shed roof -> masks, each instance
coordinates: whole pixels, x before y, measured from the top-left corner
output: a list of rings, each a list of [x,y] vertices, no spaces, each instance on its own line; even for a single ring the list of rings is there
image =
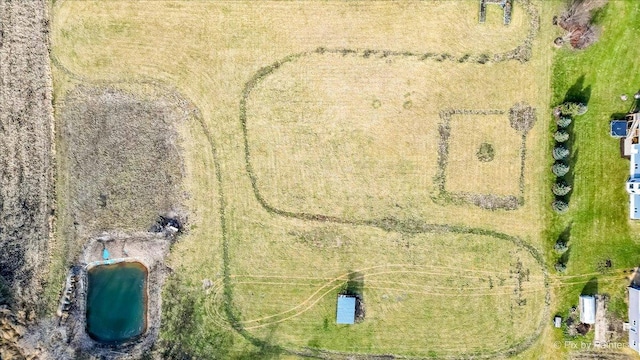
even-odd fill
[[[337,311],[336,324],[354,324],[355,320],[356,300],[355,296],[339,295],[337,303]]]
[[[595,316],[596,310],[595,297],[591,295],[581,295],[579,299],[580,317],[580,322],[587,324],[595,324]]]
[[[610,131],[611,136],[619,138],[624,137],[627,135],[627,128],[628,124],[627,120],[612,120],[610,126],[611,124],[611,133]]]
[[[640,336],[638,332],[640,323],[640,290],[633,286],[629,286],[629,306],[628,310],[629,320],[629,347],[638,352],[640,344]]]

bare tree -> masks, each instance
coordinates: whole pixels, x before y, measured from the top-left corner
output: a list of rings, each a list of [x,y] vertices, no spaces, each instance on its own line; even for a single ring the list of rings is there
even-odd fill
[[[558,25],[568,32],[561,38],[555,40],[556,45],[560,45],[565,42],[569,42],[573,48],[579,49],[583,49],[596,42],[600,34],[600,28],[596,26],[592,23],[593,19],[593,12],[607,4],[607,0],[573,0],[570,4],[569,8],[558,18]]]
[[[569,31],[579,27],[587,26],[591,24],[593,11],[602,7],[606,4],[608,0],[572,0],[568,9],[558,18],[558,24],[563,28]]]

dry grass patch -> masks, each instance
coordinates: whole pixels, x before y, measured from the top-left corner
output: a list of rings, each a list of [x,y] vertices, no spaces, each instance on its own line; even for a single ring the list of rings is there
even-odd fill
[[[159,215],[168,213],[178,207],[184,196],[181,182],[184,170],[175,126],[184,121],[186,104],[182,104],[176,99],[171,100],[165,97],[148,98],[112,88],[97,88],[81,86],[72,91],[65,100],[62,114],[63,152],[68,155],[69,174],[71,187],[68,195],[73,205],[73,216],[78,230],[84,235],[113,229],[126,230],[147,230],[153,225]]]
[[[446,179],[445,189],[449,192],[461,192],[479,194],[512,195],[517,196],[519,192],[522,141],[521,134],[512,128],[506,114],[482,115],[452,115],[450,124],[451,132],[448,144],[448,161],[445,173]],[[489,161],[482,161],[484,152],[493,153]],[[489,144],[492,150],[482,150],[483,144]]]
[[[323,47],[330,48],[373,49],[440,54],[447,52],[456,55],[505,52],[521,43],[529,28],[529,18],[523,8],[516,3],[512,25],[477,23],[477,1],[456,2],[438,1],[399,5],[392,3],[331,3],[307,2],[293,5],[279,2],[247,2],[219,3],[193,2],[155,2],[153,8],[134,2],[66,1],[55,5],[52,36],[55,44],[54,57],[67,69],[86,80],[135,80],[153,78],[174,85],[200,109],[205,123],[219,146],[228,201],[246,210],[256,205],[248,185],[243,154],[237,147],[243,142],[238,126],[238,105],[244,85],[258,69],[288,55]],[[433,100],[450,107],[463,102],[467,108],[479,108],[477,96],[486,89],[501,88],[503,92],[494,96],[499,102],[505,93],[528,93],[527,99],[536,105],[547,98],[538,96],[539,85],[529,81],[537,65],[507,62],[482,66],[467,64],[437,63],[431,59],[425,71],[431,74],[441,73],[437,82],[430,81]],[[379,217],[392,213],[394,217],[427,217],[434,222],[448,223],[461,221],[457,213],[435,207],[424,210],[430,201],[424,193],[418,193],[416,198],[404,204],[363,202],[357,196],[337,194],[339,199],[348,198],[348,202],[322,204],[327,211],[357,218],[381,209]],[[469,206],[464,222],[477,227],[489,223],[508,232],[527,233],[520,224],[532,224],[533,208],[506,217]],[[395,166],[398,171],[412,174],[411,182],[423,189],[431,185],[432,170],[421,172],[424,162],[417,169],[401,165]],[[305,204],[290,196],[282,201],[286,206],[312,205],[309,198]],[[519,88],[503,88],[504,73],[515,80],[506,87],[519,83]],[[369,191],[375,200],[394,190],[388,189]],[[382,23],[393,25],[393,31],[383,31],[371,26]],[[336,187],[319,184],[317,197]],[[401,144],[392,144],[390,136],[388,142],[403,155],[408,154]],[[389,67],[402,68],[390,58],[374,64],[389,63]],[[400,74],[413,88],[420,87],[417,81]],[[450,83],[446,81],[449,74],[456,78],[463,78],[465,82]],[[372,65],[357,65],[366,67],[375,73],[385,69]],[[201,208],[209,207],[207,201],[196,200]],[[514,99],[505,99],[504,109],[513,104]],[[341,68],[340,62],[319,65]],[[315,175],[332,180],[326,173],[318,171]],[[484,76],[476,71],[481,68],[488,73]],[[435,140],[421,146],[434,146]],[[399,193],[407,193],[406,185]],[[467,75],[454,76],[459,71]],[[395,94],[402,97],[406,92]]]
[[[476,65],[418,61],[413,58],[395,57],[390,60],[349,55],[314,53],[285,64],[259,82],[248,95],[246,123],[250,164],[257,180],[257,189],[270,206],[290,212],[322,214],[360,220],[394,215],[406,208],[422,214],[439,207],[432,199],[435,190],[434,179],[439,172],[438,158],[440,110],[452,108],[475,108],[498,109],[505,112],[505,116],[489,115],[481,121],[454,115],[449,156],[452,166],[447,168],[447,177],[453,180],[447,190],[486,194],[519,195],[521,137],[510,128],[506,113],[511,106],[522,98],[535,99],[537,91],[524,84],[529,74],[518,69],[519,65],[509,63],[490,67]],[[497,159],[473,170],[479,164],[475,156],[482,137],[495,144]],[[503,72],[511,73],[520,78],[502,82]],[[515,178],[503,184],[492,182],[495,174],[500,179]],[[465,173],[455,173],[462,168],[468,169]]]

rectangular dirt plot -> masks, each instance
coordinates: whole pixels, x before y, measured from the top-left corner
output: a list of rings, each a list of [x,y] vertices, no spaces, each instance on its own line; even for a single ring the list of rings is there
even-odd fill
[[[70,196],[73,200],[74,219],[84,230],[99,231],[115,228],[124,229],[147,230],[159,215],[179,205],[182,198],[183,165],[178,136],[175,126],[186,119],[179,99],[161,96],[148,97],[116,89],[86,87],[75,88],[67,97],[62,114],[64,142],[63,147],[69,157]]]

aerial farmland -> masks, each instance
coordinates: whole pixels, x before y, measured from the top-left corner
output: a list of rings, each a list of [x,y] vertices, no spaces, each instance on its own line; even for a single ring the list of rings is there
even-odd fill
[[[0,59],[12,59],[0,64],[2,74],[0,144],[5,154],[0,172],[0,359],[569,359],[637,359],[634,338],[640,286],[640,223],[633,219],[633,185],[624,185],[635,163],[634,147],[640,107],[640,48],[632,44],[640,32],[640,4],[630,0],[544,0],[302,1],[128,1],[59,0],[28,3],[0,1]],[[35,8],[42,19],[28,20]]]

